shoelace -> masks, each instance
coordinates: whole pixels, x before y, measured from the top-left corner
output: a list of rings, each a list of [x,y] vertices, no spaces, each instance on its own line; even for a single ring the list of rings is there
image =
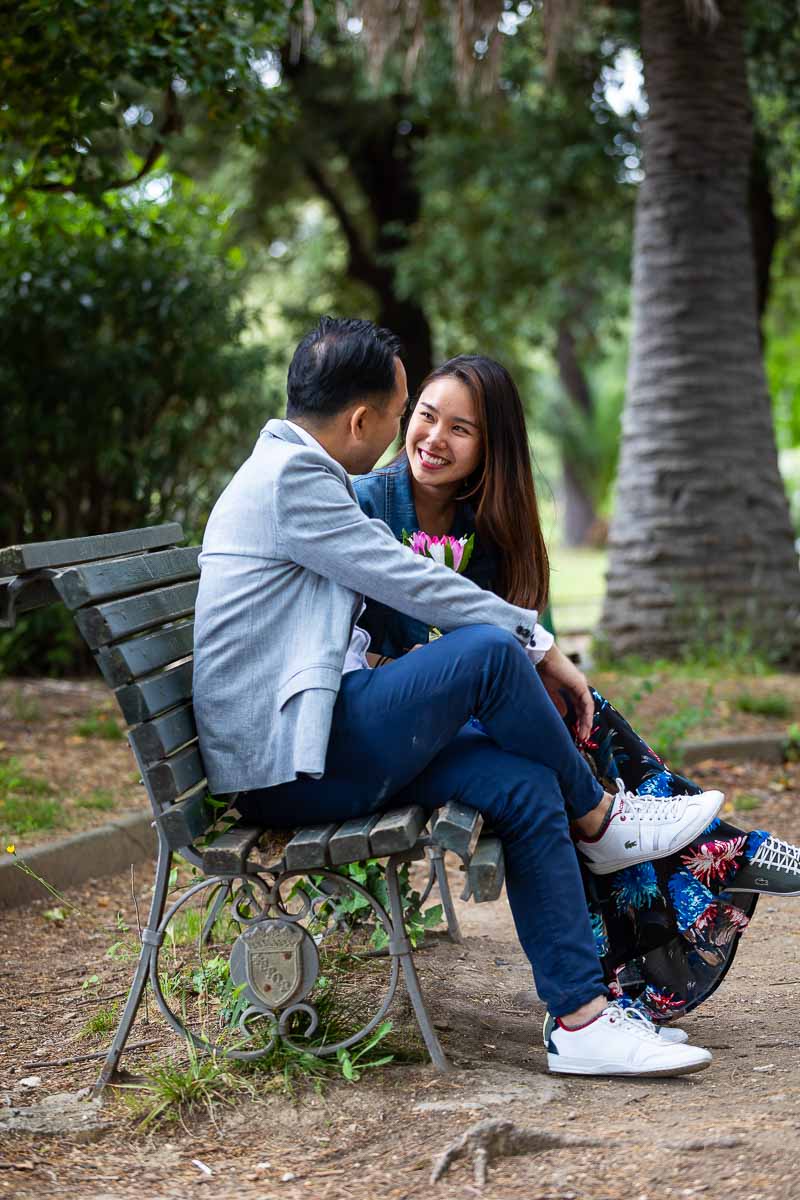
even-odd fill
[[[604,1015],[608,1014],[613,1024],[618,1019],[630,1023],[639,1035],[651,1040],[660,1040],[658,1031],[648,1016],[639,1008],[632,1004],[624,1004],[617,1001],[610,1001],[604,1011]]]
[[[751,860],[751,864],[756,867],[772,868],[800,876],[800,848],[783,841],[773,836],[769,836],[759,847]]]
[[[686,796],[660,797],[647,795],[643,795],[626,790],[622,779],[617,779],[617,798],[621,803],[621,820],[626,820],[624,809],[628,805],[640,820],[646,822],[664,822],[679,819],[685,806]]]

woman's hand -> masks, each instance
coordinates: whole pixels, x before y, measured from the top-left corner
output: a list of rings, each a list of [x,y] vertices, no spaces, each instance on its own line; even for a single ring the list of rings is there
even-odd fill
[[[561,651],[555,643],[537,665],[542,682],[559,711],[564,715],[564,706],[560,691],[567,690],[574,704],[576,715],[576,732],[578,739],[582,741],[590,736],[594,717],[594,703],[585,676]]]

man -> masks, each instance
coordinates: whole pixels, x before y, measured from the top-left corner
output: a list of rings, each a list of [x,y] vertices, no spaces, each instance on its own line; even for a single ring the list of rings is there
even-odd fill
[[[577,751],[546,690],[568,689],[578,713],[580,733],[588,735],[593,707],[585,679],[537,622],[537,613],[512,606],[463,577],[402,547],[383,524],[365,517],[356,503],[348,474],[369,471],[395,437],[408,397],[397,339],[366,321],[325,318],[298,346],[289,369],[287,421],[269,420],[252,452],[217,502],[205,532],[196,615],[194,705],[210,789],[216,795],[237,792],[241,814],[273,828],[341,820],[415,802],[430,811],[454,797],[480,810],[504,841],[508,895],[521,943],[532,964],[537,990],[549,1008],[548,1063],[554,1072],[594,1074],[676,1074],[708,1066],[709,1051],[669,1041],[640,1016],[609,1003],[589,921],[570,823],[591,869],[601,874],[676,851],[704,830],[722,805],[720,792],[682,798],[669,806],[647,797],[606,794]],[[367,636],[357,625],[365,594],[445,631],[448,635],[374,671],[366,663]],[[477,716],[485,734],[468,725]]]

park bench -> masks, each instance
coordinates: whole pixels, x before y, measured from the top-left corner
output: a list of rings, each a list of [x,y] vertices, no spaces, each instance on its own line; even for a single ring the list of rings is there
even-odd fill
[[[192,708],[193,617],[199,577],[199,547],[184,547],[181,525],[172,524],[82,538],[15,546],[0,551],[0,628],[11,628],[20,614],[60,601],[67,607],[114,696],[128,728],[128,738],[152,807],[158,850],[154,887],[135,972],[122,1016],[95,1087],[95,1095],[114,1077],[148,980],[168,1025],[199,1048],[250,1060],[270,1052],[278,1039],[314,1055],[329,1055],[365,1040],[385,1017],[402,972],[415,1017],[432,1062],[443,1071],[449,1067],[426,1008],[416,970],[398,874],[403,864],[428,859],[428,876],[418,906],[438,887],[450,938],[461,940],[443,859],[448,850],[459,857],[465,873],[464,897],[483,903],[499,897],[505,874],[500,840],[484,831],[477,811],[454,802],[443,807],[429,823],[419,806],[398,808],[370,818],[296,829],[285,835],[282,847],[263,863],[260,848],[276,842],[272,833],[236,818],[234,796],[223,806],[208,793]],[[310,998],[319,974],[319,940],[307,931],[308,917],[324,909],[338,919],[337,900],[349,890],[365,901],[375,927],[383,931],[389,963],[388,983],[382,1002],[356,1032],[331,1044],[308,1041],[318,1026],[318,1014]],[[240,983],[246,1005],[237,1018],[245,1048],[215,1043],[194,1031],[165,997],[158,961],[171,922],[191,898],[202,893],[206,902],[202,939],[208,940],[224,906],[241,930],[230,952],[230,977]],[[385,860],[387,904],[383,904],[342,869],[368,859]],[[176,854],[195,869],[197,878],[174,903],[167,905],[170,874]],[[272,1036],[248,1048],[253,1020],[267,1021]],[[300,906],[288,895],[298,880],[304,881]]]

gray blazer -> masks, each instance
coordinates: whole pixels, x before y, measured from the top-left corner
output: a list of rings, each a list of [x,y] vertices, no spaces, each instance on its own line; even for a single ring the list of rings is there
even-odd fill
[[[304,774],[319,778],[324,772],[332,715],[352,630],[364,594],[442,630],[481,622],[501,627],[526,644],[534,629],[537,612],[514,607],[459,575],[402,547],[384,523],[362,513],[345,470],[324,452],[305,445],[285,422],[272,419],[263,429],[254,449],[215,504],[204,535],[194,634],[194,704],[201,750],[212,795],[276,785]]]

